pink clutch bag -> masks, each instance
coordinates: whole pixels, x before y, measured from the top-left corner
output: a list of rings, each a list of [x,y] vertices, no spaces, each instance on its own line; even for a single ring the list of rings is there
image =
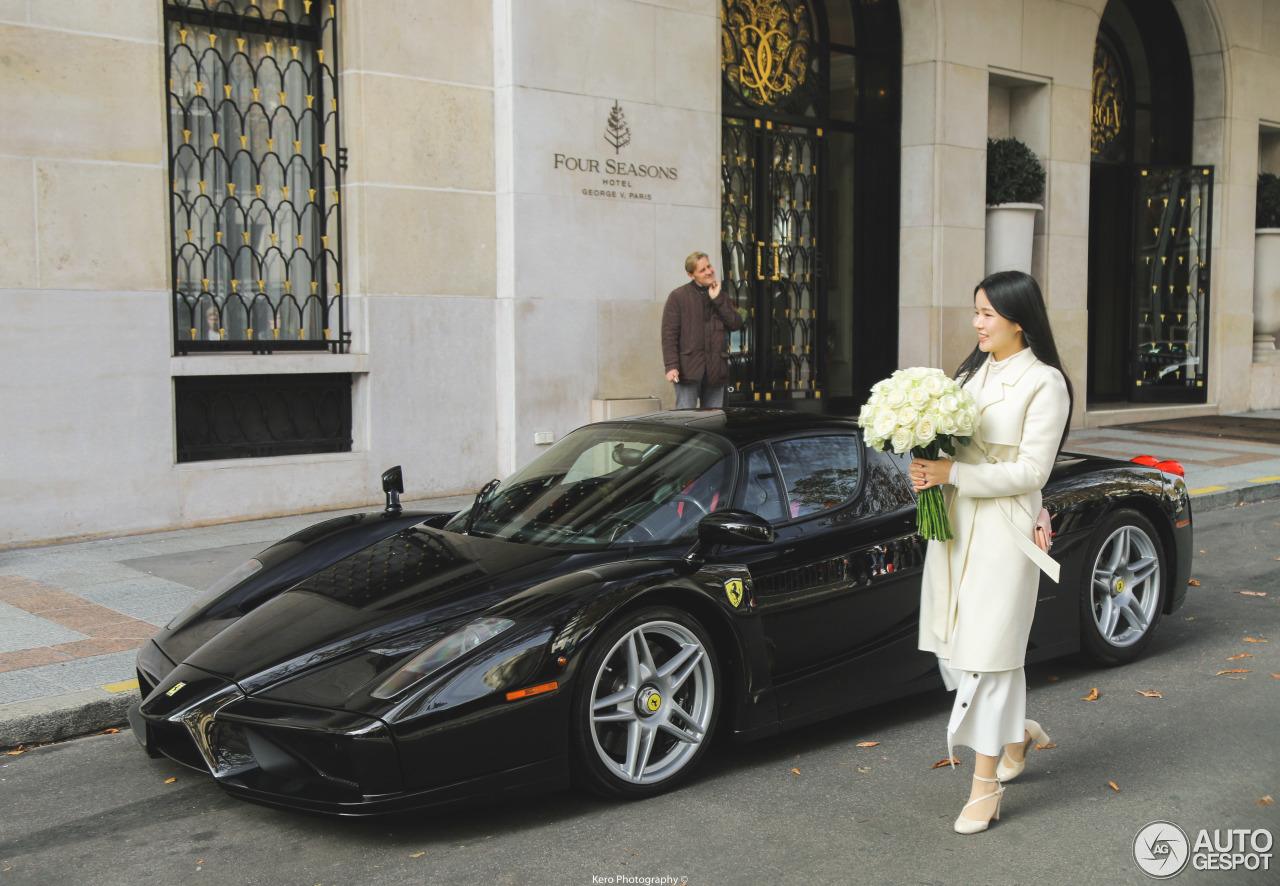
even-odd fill
[[[1052,545],[1052,530],[1050,516],[1046,508],[1042,508],[1037,517],[1033,532],[1034,541],[1041,550],[1048,553]]]

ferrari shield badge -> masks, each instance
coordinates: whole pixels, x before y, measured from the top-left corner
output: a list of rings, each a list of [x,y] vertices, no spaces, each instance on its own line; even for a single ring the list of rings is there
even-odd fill
[[[731,605],[736,608],[740,606],[744,595],[744,588],[742,580],[738,579],[729,579],[724,581],[724,587],[727,598]]]

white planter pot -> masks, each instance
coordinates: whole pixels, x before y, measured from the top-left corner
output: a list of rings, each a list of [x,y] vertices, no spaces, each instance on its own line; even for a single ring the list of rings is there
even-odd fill
[[[986,216],[985,271],[987,275],[997,271],[1016,270],[1031,274],[1032,252],[1035,224],[1035,214],[1043,208],[1040,204],[1026,203],[1008,203],[987,206]]]
[[[1262,228],[1255,231],[1254,302],[1254,350],[1255,360],[1280,360],[1280,352],[1276,348],[1276,336],[1280,329],[1280,228]]]

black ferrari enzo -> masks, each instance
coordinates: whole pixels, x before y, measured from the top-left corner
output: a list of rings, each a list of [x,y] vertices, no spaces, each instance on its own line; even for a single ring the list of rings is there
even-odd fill
[[[748,740],[938,685],[935,659],[916,649],[919,580],[924,556],[904,460],[866,447],[853,420],[792,412],[732,409],[675,412],[589,425],[568,435],[506,481],[487,485],[460,514],[401,511],[399,468],[385,474],[386,510],[324,521],[273,545],[219,581],[145,645],[136,661],[142,699],[129,716],[145,750],[209,772],[231,794],[264,804],[345,815],[381,813],[576,782],[613,797],[645,797],[668,789],[692,773],[718,731]],[[1028,661],[1080,651],[1107,666],[1139,656],[1162,616],[1182,604],[1192,561],[1191,508],[1180,469],[1066,454],[1057,463],[1044,497],[1052,515],[1061,583],[1043,580]]]

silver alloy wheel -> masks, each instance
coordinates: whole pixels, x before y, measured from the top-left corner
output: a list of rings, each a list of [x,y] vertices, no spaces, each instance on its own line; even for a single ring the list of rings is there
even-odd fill
[[[593,682],[590,705],[590,733],[598,758],[613,775],[632,784],[647,785],[666,780],[680,771],[695,756],[711,724],[716,690],[715,675],[710,652],[690,629],[675,622],[663,620],[644,623],[623,635],[605,655]]]
[[[1132,525],[1124,525],[1113,531],[1100,548],[1093,567],[1091,586],[1091,612],[1100,637],[1107,643],[1118,648],[1130,647],[1144,636],[1157,616],[1156,608],[1159,604],[1161,575],[1160,562],[1155,543],[1143,529]]]

